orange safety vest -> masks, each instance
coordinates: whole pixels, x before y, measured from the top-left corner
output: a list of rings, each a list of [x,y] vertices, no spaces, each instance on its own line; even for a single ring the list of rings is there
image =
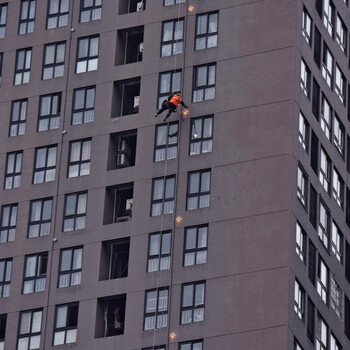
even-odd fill
[[[173,95],[169,102],[173,104],[177,107],[179,103],[183,102],[182,101],[181,97],[178,95]]]

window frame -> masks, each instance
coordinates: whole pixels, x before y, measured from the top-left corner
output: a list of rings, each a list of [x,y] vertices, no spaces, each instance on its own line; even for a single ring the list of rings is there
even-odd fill
[[[334,89],[335,93],[338,97],[343,105],[344,104],[346,103],[346,79],[344,75],[337,64],[335,66],[335,78]]]
[[[345,295],[343,290],[337,280],[335,275],[331,273],[331,279],[330,277],[331,282],[330,291],[331,289],[330,296],[331,301],[330,304],[331,308],[337,315],[341,321],[344,321],[344,311],[345,301],[344,297]]]
[[[69,146],[69,153],[67,174],[67,178],[73,178],[77,177],[90,175],[92,142],[92,138],[70,141]],[[72,160],[72,156],[74,155],[73,148],[75,144],[79,144],[79,160]],[[74,177],[71,173],[71,169],[77,167],[78,167],[78,172]],[[89,148],[88,149],[88,158],[83,159],[85,147]]]
[[[182,3],[186,2],[186,0],[164,0],[163,6],[169,6]]]
[[[24,269],[23,275],[22,294],[27,294],[45,291],[46,283],[47,270],[48,256],[48,252],[41,252],[43,253],[38,253],[25,256]],[[34,265],[34,274],[31,274],[30,270],[28,273],[29,259],[35,258]],[[28,286],[29,289],[26,289],[26,285]]]
[[[158,162],[165,161],[177,158],[178,149],[179,121],[177,121],[175,122],[160,124],[156,125],[155,130],[154,158],[154,162]],[[159,129],[164,129],[165,127],[165,132],[164,137],[165,139],[163,144],[161,139],[159,142],[159,135],[162,136]]]
[[[297,173],[297,197],[304,208],[307,210],[308,204],[308,176],[304,170],[300,163],[298,164]]]
[[[8,3],[3,3],[5,4],[0,4],[0,39],[5,38],[6,34],[7,15],[8,9]],[[4,15],[3,13],[4,10]]]
[[[298,139],[303,149],[308,153],[309,153],[310,133],[310,126],[307,120],[301,111],[299,111],[299,120],[298,129],[299,133],[298,135]]]
[[[89,191],[80,191],[82,192],[77,192],[66,194],[65,197],[64,211],[63,224],[62,231],[65,232],[70,232],[82,229],[85,229],[86,225],[87,208],[88,192]],[[74,213],[68,215],[67,212],[67,204],[68,198],[73,196],[77,197],[74,199],[75,203]],[[85,211],[80,213],[78,213],[79,202],[84,195],[85,197]],[[73,220],[73,228],[71,229],[66,229],[65,225],[67,221],[71,221],[69,220]],[[83,221],[79,221],[83,219]],[[83,226],[79,225],[83,224]],[[78,221],[78,226],[77,224]]]
[[[19,49],[16,52],[16,59],[14,77],[14,84],[15,86],[24,84],[29,83],[30,79],[31,65],[32,51],[32,47],[27,48]],[[24,55],[23,60],[23,64],[22,64],[20,55],[21,57],[22,53]]]
[[[184,34],[185,22],[184,18],[183,17],[171,20],[163,21],[162,23],[161,46],[160,53],[160,57],[167,57],[183,53]],[[171,35],[171,39],[165,40],[165,33],[166,35],[165,26],[168,24],[172,24]],[[176,29],[178,25],[182,26],[181,37],[177,38],[176,32],[177,34],[178,30]],[[170,44],[170,54],[165,50]]]
[[[51,4],[52,0],[49,0],[47,10],[47,15],[46,28],[47,30],[67,26],[69,21],[69,15],[70,1],[68,0],[58,0],[57,12],[54,12],[50,13],[51,9]],[[62,7],[66,5],[66,8]],[[55,21],[56,23],[52,22]]]
[[[297,279],[295,279],[294,288],[294,310],[300,320],[304,321],[305,311],[305,290]]]
[[[87,0],[81,0],[80,3],[80,8],[79,23],[84,23],[101,19],[102,13],[102,0],[92,0],[92,5],[88,6],[85,6],[84,2]],[[83,13],[88,13],[88,17],[84,18],[83,17]],[[95,18],[93,17],[96,12],[97,16]]]
[[[148,238],[147,261],[147,273],[155,272],[159,271],[168,270],[170,269],[171,258],[172,238],[172,231],[170,230],[165,231],[150,233]],[[152,238],[158,236],[157,242],[157,248],[158,252],[151,255],[152,243]],[[168,239],[168,247],[164,247],[164,242],[167,242]],[[165,236],[169,236],[169,239],[165,238]]]
[[[330,36],[333,38],[334,28],[334,20],[335,8],[333,2],[330,0],[324,0],[323,3],[323,11],[322,9],[323,15],[323,23],[327,30]]]
[[[323,302],[327,305],[328,305],[329,285],[329,270],[323,259],[319,256],[318,260],[317,277],[317,285],[316,287],[318,295],[320,296]]]
[[[339,45],[341,49],[346,56],[347,53],[347,43],[348,31],[344,22],[339,14],[337,12],[336,21],[335,40]]]
[[[42,80],[47,80],[65,76],[64,75],[65,62],[66,46],[66,41],[61,41],[59,42],[44,44],[43,57]],[[46,63],[49,57],[48,50],[53,47],[53,62]],[[51,74],[46,77],[46,72],[52,70]],[[61,49],[64,52],[60,52]]]
[[[311,89],[311,72],[309,68],[303,59],[301,59],[301,65],[300,82],[300,86],[303,92],[308,99],[310,99]]]
[[[215,99],[216,91],[216,74],[217,66],[215,61],[214,63],[210,63],[193,67],[193,75],[192,98],[192,103],[207,101]],[[205,84],[201,85],[198,84],[199,70],[206,67],[205,80]],[[212,67],[214,67],[214,82],[210,84],[210,76]],[[208,97],[207,95],[208,92]]]
[[[320,239],[327,251],[329,250],[330,228],[330,222],[331,218],[329,209],[323,201],[324,200],[320,200],[319,203],[319,215],[318,226],[317,230],[319,239]],[[322,213],[324,210],[324,221],[322,217],[323,215]]]
[[[154,217],[163,215],[172,214],[174,211],[175,194],[176,180],[176,175],[170,175],[170,176],[155,178],[152,181],[151,207],[151,211],[150,216]],[[162,181],[161,190],[161,198],[155,198],[155,186],[157,181]],[[170,191],[169,196],[167,198],[167,192]],[[173,180],[173,185],[171,189],[171,183]]]
[[[322,92],[321,109],[321,113],[320,126],[328,140],[330,141],[331,139],[332,122],[333,112],[331,105],[323,93]]]
[[[13,242],[15,240],[17,221],[18,207],[18,203],[13,203],[15,204],[7,204],[1,206],[0,237],[0,244],[3,243]],[[8,210],[8,215],[5,216],[5,210]],[[8,218],[7,222],[5,224],[4,219]],[[3,238],[5,235],[5,239]]]
[[[38,132],[51,130],[58,129],[60,124],[61,107],[62,93],[58,92],[54,93],[40,96],[37,130]],[[48,99],[48,114],[43,114],[43,107],[45,99]]]
[[[199,339],[200,340],[195,340],[183,342],[179,343],[179,350],[188,350],[187,348],[188,345],[190,345],[190,349],[189,350],[194,350],[194,349],[198,350],[202,350],[203,348],[203,340]],[[199,349],[198,344],[200,344],[200,348]],[[185,346],[186,346],[186,349],[182,348]],[[196,348],[193,347],[196,346]]]
[[[12,269],[13,263],[13,259],[11,258],[7,258],[3,259],[0,259],[0,270],[2,265],[3,265],[2,272],[0,275],[2,275],[2,280],[0,280],[0,299],[5,298],[10,296],[11,286]]]
[[[20,16],[19,19],[18,35],[28,34],[34,32],[35,24],[36,4],[36,0],[21,0]],[[27,3],[27,9],[24,9],[24,3]],[[23,11],[27,12],[24,15]]]
[[[319,176],[319,180],[327,194],[331,193],[330,192],[331,176],[331,164],[330,159],[328,155],[325,151],[323,147],[321,145],[320,156]]]
[[[48,198],[43,198],[30,201],[30,206],[28,224],[28,231],[27,238],[32,238],[45,236],[50,235],[51,231],[51,226],[53,206],[53,197],[46,197]],[[36,221],[33,216],[36,212],[33,212],[35,203],[38,203],[40,211],[40,216]],[[49,210],[46,214],[45,211],[49,209]],[[51,214],[50,215],[46,217],[47,214]],[[34,227],[33,230],[32,232],[32,227]]]
[[[307,237],[305,230],[302,227],[298,221],[296,223],[296,253],[299,257],[301,261],[305,264],[306,264],[306,257],[307,257],[306,253],[307,249],[306,249],[307,241],[306,237]]]
[[[169,301],[169,287],[161,287],[156,289],[146,290],[145,293],[144,311],[143,324],[143,330],[145,331],[158,329],[167,327],[168,323]],[[152,293],[156,293],[155,298],[156,305],[154,309],[156,311],[148,311],[148,304],[152,299],[147,297]],[[161,297],[167,301],[161,303],[165,304],[161,306],[160,297],[160,292],[166,292],[166,296]],[[146,327],[146,323],[149,318],[155,319],[151,322],[151,327]]]
[[[211,176],[211,169],[202,169],[204,170],[199,170],[188,173],[187,180],[186,204],[186,211],[201,209],[210,207],[210,203],[211,181],[212,183]],[[198,188],[198,192],[191,192],[191,177],[197,175],[195,174],[199,174]],[[201,186],[202,188],[203,176],[209,172],[209,191],[202,191]],[[191,202],[197,198],[197,204],[194,203],[190,205],[190,201]],[[204,200],[203,204],[201,204],[201,200]]]
[[[338,226],[333,219],[332,224],[332,230],[331,249],[336,258],[341,264],[343,263],[344,245],[344,236]]]
[[[327,324],[326,324],[324,320],[319,313],[317,313],[316,324],[316,348],[322,350],[327,350],[328,344],[328,332],[329,328]]]
[[[28,100],[26,97],[25,99],[15,100],[12,101],[11,106],[10,127],[9,125],[9,137],[14,137],[22,135],[24,135],[26,130],[27,108],[28,110]],[[19,106],[17,110],[17,105]],[[17,116],[17,112],[18,110],[18,114]]]
[[[21,149],[20,151],[10,152],[6,154],[6,164],[5,173],[4,190],[19,188],[21,184],[21,178],[23,162],[23,152]],[[9,167],[12,162],[12,169],[9,169]],[[13,161],[10,161],[10,158],[13,158]]]
[[[346,131],[345,133],[345,128],[339,117],[338,117],[335,112],[333,120],[333,143],[336,148],[341,156],[344,158],[345,152],[345,137]]]
[[[20,342],[21,344],[21,339],[23,339],[27,340],[27,344],[31,343],[33,339],[39,337],[39,342],[38,347],[35,348],[35,349],[40,347],[41,337],[42,326],[43,316],[43,309],[41,308],[37,308],[37,309],[22,311],[20,313],[18,321],[17,345],[17,349],[21,348]],[[29,314],[29,326],[28,328],[29,332],[25,333],[21,333],[23,318],[25,314]],[[33,324],[34,318],[36,313],[40,314],[40,330],[34,331],[37,329],[33,329]]]
[[[173,93],[179,92],[180,93],[182,82],[182,71],[181,69],[179,70],[163,72],[159,73],[158,88],[158,97],[157,108],[160,108],[164,99],[168,100],[168,97]],[[163,85],[162,87],[163,77],[165,80],[165,84],[170,89],[167,89],[163,91]],[[169,83],[167,83],[167,76],[169,76]]]
[[[205,303],[206,289],[206,285],[205,281],[197,281],[195,282],[182,284],[181,289],[181,297],[180,320],[180,325],[201,322],[203,322],[205,318]],[[193,286],[192,293],[192,305],[184,305],[185,299],[184,300],[185,287]],[[203,286],[203,302],[199,304],[196,300],[197,292],[197,286]],[[184,320],[184,315],[188,315],[189,311],[191,313],[190,320],[188,322]],[[195,315],[196,311],[200,311],[198,320],[195,320]]]
[[[212,12],[197,14],[196,18],[195,31],[195,39],[194,50],[196,51],[206,49],[213,48],[218,46],[218,38],[219,16],[219,11],[212,11]],[[198,33],[199,29],[199,18],[202,17],[206,17],[206,31],[203,33]],[[210,17],[212,16],[216,16],[216,31],[212,32],[210,32]],[[198,47],[197,44],[201,39],[205,39],[205,47]],[[211,37],[216,37],[215,42],[212,46],[210,43]]]
[[[89,36],[78,38],[77,43],[76,64],[75,73],[78,74],[85,73],[98,70],[99,43],[100,45],[100,35],[93,35]],[[87,40],[87,45],[86,54],[85,56],[84,52],[80,53],[81,45],[84,40]],[[93,42],[97,38],[97,50],[96,54],[89,52],[95,48],[93,48]],[[78,68],[82,65],[83,64],[82,68]],[[85,62],[85,68],[83,67]],[[90,67],[88,66],[93,65]]]
[[[58,275],[57,288],[63,288],[80,285],[82,276],[83,256],[84,251],[83,250],[83,246],[78,246],[74,247],[66,248],[60,250],[60,254],[58,270]],[[63,262],[65,252],[69,252],[70,256],[70,262],[68,263],[69,267],[68,269],[63,269],[63,265],[64,261]],[[79,259],[75,262],[78,263],[77,267],[74,267],[75,259]],[[66,279],[68,276],[68,283],[64,283],[67,281]]]
[[[33,177],[32,184],[40,184],[55,181],[56,177],[57,156],[58,152],[58,145],[58,144],[41,147],[35,148],[34,166],[33,173]],[[43,166],[37,163],[41,161],[39,155],[43,150],[45,152],[44,157],[45,158]],[[50,160],[51,152],[53,152],[54,161],[51,165],[50,162],[53,160]]]
[[[190,156],[198,155],[202,154],[211,153],[213,149],[213,144],[214,122],[214,115],[207,115],[209,116],[204,116],[193,118],[191,118],[190,132],[189,153]],[[210,136],[203,136],[205,132],[205,126],[207,120],[210,124]],[[200,131],[199,133],[196,125],[196,122],[200,122]],[[196,150],[196,146],[197,142],[199,144],[200,150]],[[206,149],[203,145],[209,143]]]
[[[201,225],[192,226],[188,227],[185,227],[184,233],[183,260],[183,267],[205,264],[208,258],[208,246],[209,224],[203,224]],[[195,230],[195,243],[193,248],[187,246],[188,241],[188,237],[190,230]],[[206,229],[205,236],[205,245],[200,247],[199,235],[201,230],[203,230]],[[193,256],[193,263],[186,261],[186,257]],[[203,254],[203,257],[200,256]]]
[[[72,114],[71,125],[76,125],[88,123],[94,121],[95,102],[96,96],[96,86],[90,86],[86,87],[80,88],[73,90],[73,95]],[[77,95],[83,92],[83,106],[77,106],[78,99]],[[92,101],[90,101],[91,97],[90,94],[93,93]]]
[[[312,20],[310,15],[305,7],[303,7],[302,22],[302,34],[306,41],[309,45],[310,47],[312,44]]]
[[[332,182],[332,196],[342,210],[344,207],[344,186],[345,188],[344,181],[340,174],[335,167],[333,167]]]

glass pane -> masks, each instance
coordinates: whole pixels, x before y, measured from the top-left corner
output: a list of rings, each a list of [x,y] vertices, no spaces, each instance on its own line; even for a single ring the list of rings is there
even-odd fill
[[[7,168],[6,173],[9,174],[13,173],[14,171],[14,166],[15,154],[11,153],[13,154],[9,154],[7,158]]]
[[[55,60],[55,45],[48,45],[50,46],[46,46],[45,51],[45,64],[53,64]]]
[[[170,253],[171,235],[170,233],[167,233],[162,235],[162,245],[161,252],[162,254],[166,254]]]
[[[182,20],[180,21],[179,21],[175,23],[175,27],[174,40],[179,40],[183,38],[183,31],[184,21]]]
[[[207,246],[207,227],[200,227],[198,230],[198,241],[197,246],[198,248],[202,248]]]
[[[51,106],[51,98],[50,96],[46,96],[41,98],[41,103],[40,116],[46,116],[50,114]]]
[[[208,119],[204,119],[204,123],[203,136],[204,138],[211,137],[212,137],[212,125],[213,119],[211,118],[206,118]]]
[[[158,255],[160,251],[159,252],[160,246],[159,238],[160,236],[159,234],[155,234],[150,236],[149,254],[150,255]]]
[[[73,264],[72,269],[80,269],[82,266],[82,249],[78,249],[74,250],[73,260]]]
[[[67,330],[66,341],[67,344],[76,342],[76,340],[77,330],[75,329],[69,329],[71,330]]]
[[[205,49],[206,47],[206,38],[204,37],[200,37],[202,38],[197,38],[196,41],[196,50],[198,50]]]
[[[156,144],[157,146],[166,145],[167,135],[167,127],[166,125],[162,125],[157,127],[157,137]]]
[[[216,12],[215,14],[211,14],[209,17],[209,22],[208,33],[212,33],[217,32],[218,15]]]
[[[170,73],[165,73],[167,74],[162,74],[161,77],[160,88],[160,92],[161,94],[165,93],[169,93],[170,91],[170,77],[171,77]]]
[[[199,191],[199,183],[200,175],[199,173],[195,173],[190,175],[190,179],[189,192],[191,194],[200,192]]]
[[[204,284],[197,284],[195,290],[195,306],[201,305],[204,304]]]
[[[173,74],[172,87],[172,92],[180,91],[181,89],[181,72],[177,72]]]
[[[47,166],[50,167],[55,166],[56,164],[56,159],[57,147],[50,147],[48,150],[48,155]]]
[[[32,202],[31,213],[31,222],[38,221],[40,220],[41,216],[41,201],[34,201],[36,202]]]
[[[79,42],[78,54],[78,58],[83,58],[88,56],[88,39],[80,39]]]
[[[56,59],[56,63],[60,63],[64,62],[65,50],[65,44],[61,44],[57,45]]]
[[[146,303],[146,311],[147,313],[151,312],[155,312],[156,308],[156,295],[157,295],[156,291],[149,291],[151,292],[147,292]]]
[[[167,179],[166,182],[165,199],[175,198],[174,197],[175,179],[176,178],[169,178],[171,179]]]
[[[52,205],[52,200],[45,200],[43,204],[43,209],[42,220],[49,220],[51,219]]]
[[[66,327],[67,311],[68,307],[66,306],[59,306],[61,307],[57,307],[56,322],[56,328]]]
[[[66,198],[66,207],[65,214],[66,216],[70,215],[74,215],[75,214],[76,206],[76,201],[77,195],[73,194],[75,195],[68,195]]]
[[[83,144],[82,154],[82,158],[83,162],[85,160],[90,160],[91,154],[91,141],[85,141]]]
[[[92,56],[97,56],[98,54],[98,47],[99,39],[98,37],[96,38],[92,38],[90,42],[90,56],[89,54],[90,58]]]
[[[86,213],[86,209],[87,195],[85,194],[81,194],[80,196],[79,194],[79,199],[78,203],[77,214],[81,214]]]
[[[153,195],[153,200],[158,200],[163,198],[163,186],[164,180],[162,179],[156,179],[158,180],[154,180]]]
[[[210,189],[210,172],[204,172],[203,174],[202,172],[201,183],[201,192],[208,192]]]
[[[54,344],[52,345],[59,345],[64,344],[65,332],[66,331],[61,331],[59,332],[55,332],[54,337]]]
[[[197,35],[201,34],[205,34],[207,31],[207,15],[201,15],[197,17],[197,26],[196,33]]]
[[[71,262],[72,254],[72,250],[63,250],[61,254],[61,262],[60,271],[67,271],[71,269]]]
[[[185,250],[192,249],[196,248],[196,228],[189,228],[191,229],[187,229],[186,234],[186,243]]]
[[[207,66],[202,66],[204,67],[197,67],[196,72],[196,87],[198,87],[202,86],[207,85]]]
[[[37,336],[31,336],[30,339],[29,349],[31,350],[35,349],[39,349],[40,347],[40,335],[35,335]]]
[[[41,328],[42,311],[35,311],[37,312],[33,312],[32,325],[32,333],[39,332],[40,332]]]
[[[31,277],[35,276],[36,270],[36,260],[37,260],[36,256],[31,256],[33,257],[28,257],[26,261],[26,264],[25,277]]]
[[[193,290],[194,286],[192,285],[186,285],[183,287],[182,306],[182,307],[186,307],[194,305],[193,304]]]
[[[74,108],[75,110],[84,108],[85,94],[85,90],[77,90],[75,91],[75,95]]]
[[[80,160],[80,154],[81,142],[79,141],[77,142],[75,142],[71,143],[71,147],[70,162],[75,162]]]
[[[93,108],[94,106],[95,92],[95,88],[91,88],[86,90],[86,108]]]
[[[215,84],[215,75],[216,67],[215,65],[211,65],[212,66],[209,66],[208,83],[208,85],[212,85]]]
[[[36,169],[45,167],[46,161],[46,153],[47,149],[45,148],[40,148],[42,149],[38,149],[36,153]]]
[[[172,40],[173,38],[173,22],[171,21],[172,22],[167,22],[163,24],[163,42]]]
[[[27,334],[30,332],[30,328],[31,312],[25,312],[21,314],[21,321],[20,330],[20,334]]]

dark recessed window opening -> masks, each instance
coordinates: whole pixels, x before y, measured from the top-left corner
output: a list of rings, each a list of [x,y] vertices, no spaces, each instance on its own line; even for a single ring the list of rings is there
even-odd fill
[[[143,56],[143,52],[144,28],[143,26],[139,27],[136,27],[118,31],[117,40],[116,65],[120,65],[138,62],[142,61]]]

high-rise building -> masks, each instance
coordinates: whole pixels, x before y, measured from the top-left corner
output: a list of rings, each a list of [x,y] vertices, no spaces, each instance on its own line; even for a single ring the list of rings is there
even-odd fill
[[[350,27],[349,0],[0,0],[0,350],[58,349],[179,350],[250,349],[259,350],[350,350]],[[164,122],[166,111],[155,119],[155,114],[170,94],[179,92],[188,108],[181,106]]]

